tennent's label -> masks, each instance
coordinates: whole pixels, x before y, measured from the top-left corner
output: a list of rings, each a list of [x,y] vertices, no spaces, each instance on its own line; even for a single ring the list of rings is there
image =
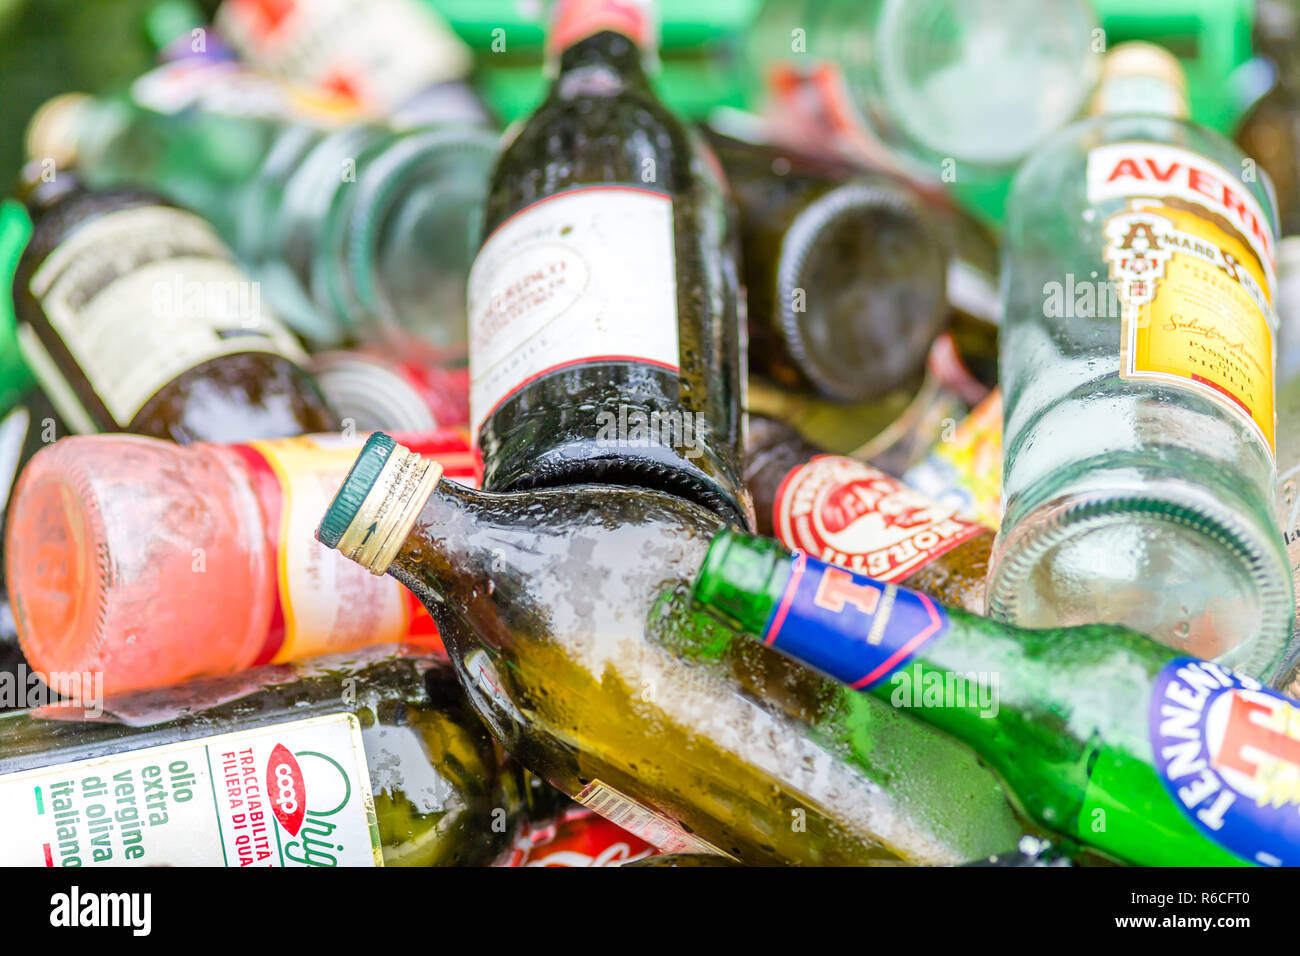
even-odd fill
[[[1246,676],[1194,658],[1179,657],[1164,665],[1154,683],[1149,706],[1149,728],[1155,768],[1171,799],[1203,835],[1246,860],[1269,866],[1300,865],[1300,710],[1295,703]]]

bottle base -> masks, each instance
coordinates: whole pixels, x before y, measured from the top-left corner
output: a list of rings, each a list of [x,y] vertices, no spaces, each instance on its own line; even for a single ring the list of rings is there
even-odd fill
[[[1056,495],[1002,530],[994,546],[986,592],[990,616],[1027,628],[1062,627],[1093,623],[1125,625],[1175,649],[1259,676],[1276,661],[1286,646],[1294,613],[1288,570],[1279,538],[1240,518],[1242,512],[1203,491],[1167,479],[1147,480],[1130,489],[1113,482],[1106,491],[1077,489]]]

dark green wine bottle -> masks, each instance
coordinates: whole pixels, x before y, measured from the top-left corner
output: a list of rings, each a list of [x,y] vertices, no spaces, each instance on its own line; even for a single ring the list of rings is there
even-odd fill
[[[873,400],[902,385],[923,370],[931,344],[948,323],[948,302],[945,293],[947,254],[944,243],[917,196],[885,176],[841,168],[714,132],[709,139],[724,167],[738,207],[748,308],[751,366],[786,386],[811,388],[831,399],[848,402]]]
[[[548,97],[507,144],[495,167],[480,249],[470,276],[469,303],[472,424],[483,456],[485,488],[507,490],[595,481],[669,491],[704,505],[727,520],[749,525],[750,507],[740,476],[742,357],[734,216],[715,159],[700,137],[665,109],[651,88],[641,59],[653,51],[650,26],[643,10],[622,0],[576,3],[560,2],[549,40],[555,79]]]

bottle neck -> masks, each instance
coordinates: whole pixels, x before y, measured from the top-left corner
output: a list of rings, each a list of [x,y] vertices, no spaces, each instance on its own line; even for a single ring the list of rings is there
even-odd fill
[[[1159,76],[1141,73],[1115,75],[1107,78],[1099,85],[1091,109],[1092,115],[1138,114],[1167,117],[1171,119],[1186,120],[1189,116],[1189,108],[1184,91],[1177,85]]]
[[[761,534],[769,536],[773,534],[773,512],[779,489],[792,470],[806,464],[814,455],[822,454],[823,450],[809,442],[793,427],[779,420],[751,413],[748,420],[744,480],[753,497],[757,520],[756,529]]]

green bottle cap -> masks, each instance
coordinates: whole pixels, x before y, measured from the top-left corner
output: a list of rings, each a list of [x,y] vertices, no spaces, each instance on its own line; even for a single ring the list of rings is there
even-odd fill
[[[326,512],[316,532],[317,540],[330,548],[337,548],[344,534],[356,516],[389,458],[398,446],[390,436],[381,432],[376,432],[369,437]]]
[[[777,541],[749,536],[725,529],[714,537],[694,584],[693,597],[718,616],[754,635],[761,635],[789,577],[788,553]]]

